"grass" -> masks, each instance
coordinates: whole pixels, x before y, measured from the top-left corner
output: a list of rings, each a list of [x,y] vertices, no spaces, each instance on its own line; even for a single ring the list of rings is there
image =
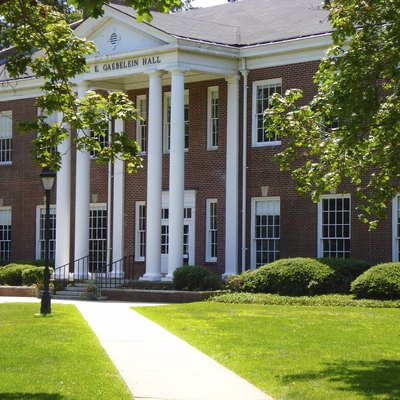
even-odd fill
[[[119,400],[132,399],[132,395],[128,390],[118,372],[106,354],[96,337],[75,307],[70,305],[52,305],[52,314],[46,317],[34,316],[38,311],[39,304],[17,303],[5,303],[0,305],[0,400],[75,400],[90,399]]]
[[[273,306],[206,302],[134,309],[153,320],[251,382],[265,392],[277,399],[320,400],[390,400],[400,399],[399,377],[400,373],[400,310],[387,308],[338,307],[313,306]]]

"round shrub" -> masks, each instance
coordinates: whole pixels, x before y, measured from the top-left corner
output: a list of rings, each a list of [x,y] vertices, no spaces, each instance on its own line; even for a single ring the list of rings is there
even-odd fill
[[[227,275],[224,280],[224,289],[225,289],[231,292],[241,292],[244,290],[243,287],[243,275]]]
[[[400,299],[400,262],[392,262],[380,264],[371,268],[358,277],[351,285],[351,293],[360,298],[383,299]]]
[[[44,273],[45,267],[34,267],[36,266],[29,268],[22,271],[22,284],[25,285],[30,286],[39,283],[39,284],[44,282]],[[50,268],[50,273],[51,275],[52,271]]]
[[[0,285],[21,286],[22,284],[22,273],[24,270],[32,268],[32,265],[16,264],[9,264],[0,268]]]
[[[333,282],[332,292],[337,293],[349,293],[351,284],[356,278],[371,267],[371,264],[365,261],[356,259],[327,258],[320,258],[319,261],[329,266],[335,273],[334,284]]]
[[[331,292],[334,279],[334,272],[330,267],[315,259],[307,258],[290,258],[288,259],[282,259],[263,266],[253,271],[247,272],[242,275],[243,279],[243,288],[245,291],[265,293],[276,293],[282,295],[296,296],[303,295],[313,295]]]
[[[216,290],[220,288],[220,280],[217,275],[216,275],[203,266],[183,266],[175,270],[173,276],[173,281],[176,289],[179,290],[199,291],[210,290]]]

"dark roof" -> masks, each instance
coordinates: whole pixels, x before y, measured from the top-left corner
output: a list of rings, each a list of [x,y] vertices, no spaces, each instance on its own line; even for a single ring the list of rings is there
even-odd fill
[[[242,46],[286,40],[323,34],[332,30],[327,20],[328,12],[322,9],[320,0],[241,0],[241,1],[204,8],[169,14],[152,13],[153,19],[150,25],[165,32],[179,37],[234,46]],[[112,4],[111,6],[133,16],[135,11],[130,7]]]

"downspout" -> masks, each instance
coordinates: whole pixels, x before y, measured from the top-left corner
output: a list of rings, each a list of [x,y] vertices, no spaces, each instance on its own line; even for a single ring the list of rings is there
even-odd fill
[[[114,190],[113,179],[113,162],[109,160],[108,165],[107,193],[107,254],[106,267],[110,268],[112,261],[112,231],[113,209],[112,211],[113,205],[113,194]],[[108,145],[110,145],[114,132],[114,117],[109,121],[108,136],[107,141]]]
[[[248,80],[248,72],[249,72],[246,68],[246,59],[242,57],[242,67],[240,71],[243,77],[243,106],[242,121],[243,125],[242,130],[242,253],[241,251],[242,259],[242,272],[246,271],[246,259],[247,251],[246,242],[247,212],[246,214],[247,206],[247,102]]]

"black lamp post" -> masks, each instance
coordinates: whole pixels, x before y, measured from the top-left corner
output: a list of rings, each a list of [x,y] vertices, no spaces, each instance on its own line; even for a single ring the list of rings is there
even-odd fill
[[[50,196],[53,186],[56,175],[57,174],[48,167],[44,167],[40,175],[45,193],[46,197],[45,230],[45,259],[44,282],[44,286],[43,291],[41,297],[41,305],[40,312],[42,315],[51,314],[51,295],[49,289],[50,274],[49,269],[49,251],[50,229]]]

